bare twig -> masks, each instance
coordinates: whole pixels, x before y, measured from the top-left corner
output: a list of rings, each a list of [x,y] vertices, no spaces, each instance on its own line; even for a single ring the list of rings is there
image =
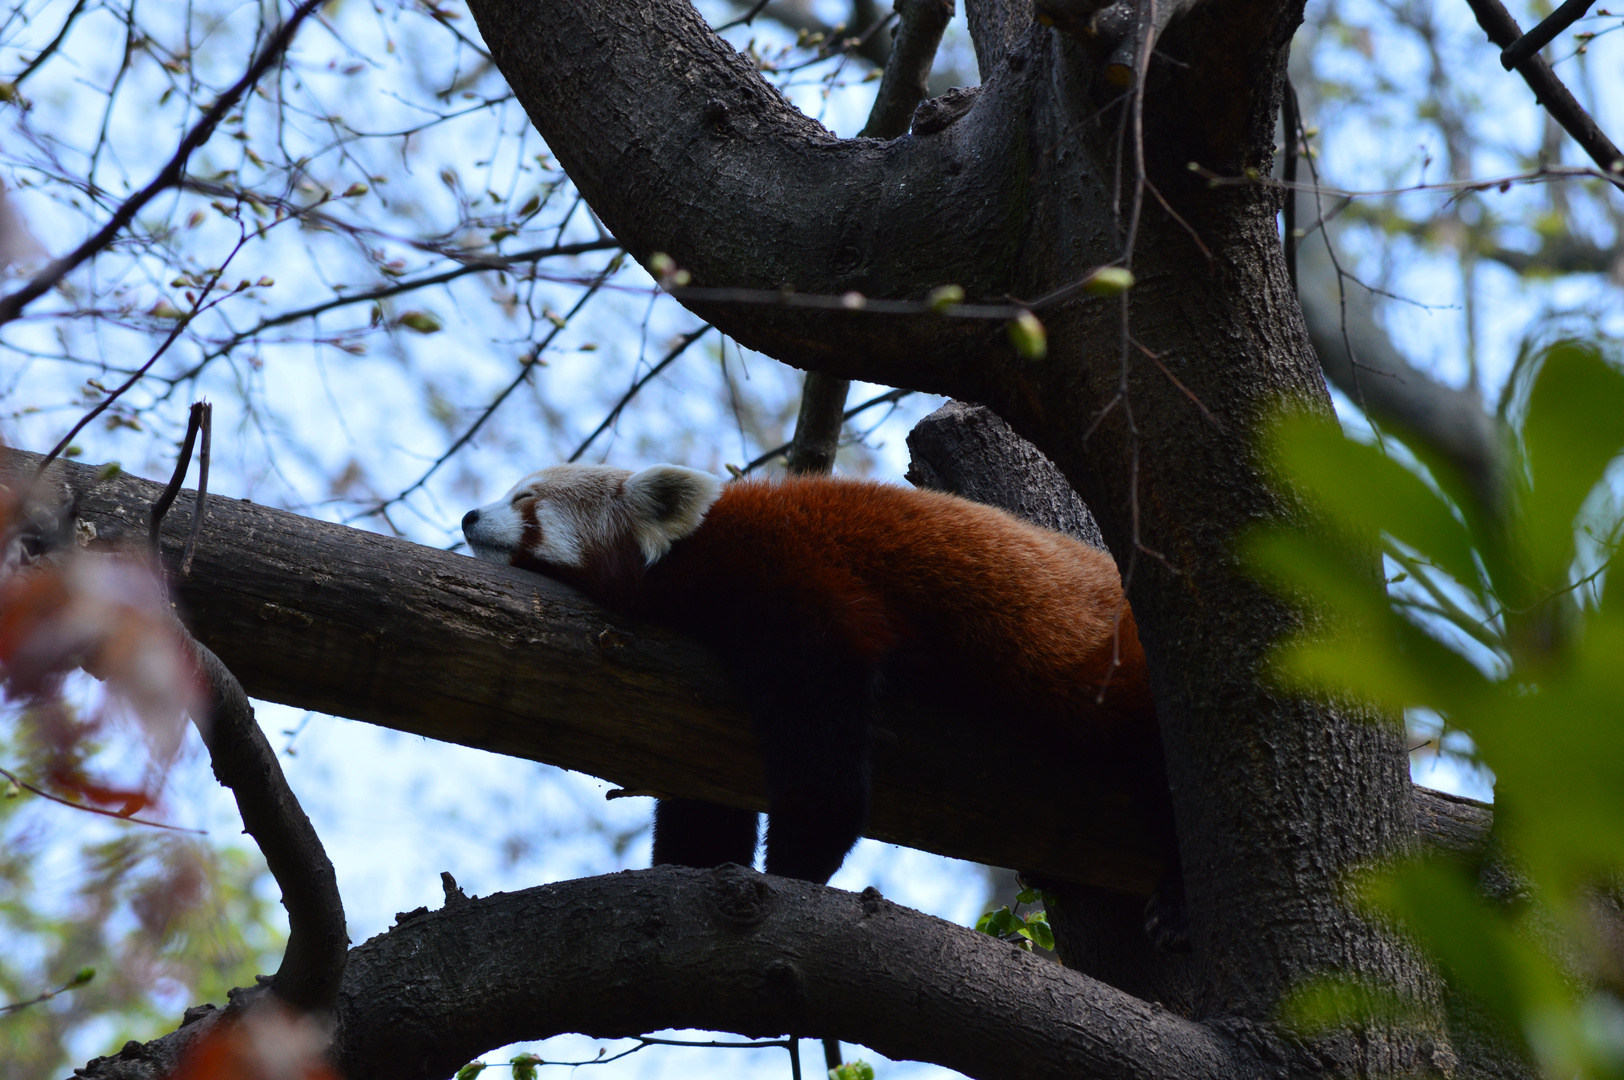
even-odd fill
[[[646,373],[635,381],[590,435],[585,438],[567,460],[572,463],[577,461],[600,435],[616,421],[621,413],[641,389],[660,374],[695,342],[711,329],[711,325],[707,323],[682,336],[663,358]]]
[[[758,0],[755,4],[742,16],[714,28],[717,33],[742,25],[750,25],[771,0]]]
[[[479,416],[430,466],[416,481],[389,499],[382,501],[359,517],[382,513],[389,507],[401,501],[420,488],[455,454],[468,444],[501,405],[529,376],[539,362],[545,350],[569,322],[599,290],[615,267],[611,266],[603,270],[577,301],[540,343],[536,344],[521,363],[519,373],[490,403]]]
[[[348,293],[320,303],[265,318],[250,328],[235,334],[209,351],[196,364],[168,380],[174,385],[198,376],[207,364],[231,351],[238,345],[270,329],[317,316],[347,306],[375,301],[446,283],[471,274],[486,271],[504,271],[517,264],[537,261],[554,256],[560,257],[620,248],[619,242],[611,239],[536,248],[510,255],[470,257],[463,265],[433,275],[396,282],[368,290]]]
[[[176,324],[164,341],[152,356],[76,423],[43,459],[36,474],[36,479],[50,463],[71,444],[72,439],[141,379],[180,336],[196,315],[214,305],[207,302],[209,296],[221,279],[223,272],[223,263],[221,271],[213,274],[199,292],[189,313],[182,314],[175,320]],[[246,240],[245,235],[224,262],[229,263]]]
[[[42,49],[12,81],[13,88],[18,86],[42,66],[60,47],[69,33],[77,18],[86,6],[87,0],[78,0],[70,11],[57,35]]]
[[[190,407],[187,427],[170,480],[150,511],[148,537],[150,547],[154,555],[158,554],[162,522],[182,486],[193,456],[194,444],[202,419],[204,406],[200,401]]]
[[[184,138],[172,158],[147,185],[120,205],[106,224],[69,254],[55,260],[20,289],[0,299],[0,326],[16,319],[28,304],[55,286],[72,270],[107,246],[155,196],[179,183],[191,154],[209,140],[218,124],[243,96],[280,58],[304,19],[318,6],[321,0],[304,0],[272,38],[240,79],[223,93]]]
[[[22,779],[5,768],[0,767],[0,775],[24,790],[55,803],[77,810],[111,818],[117,820],[168,830],[202,835],[206,834],[204,830],[191,829],[133,816],[65,799],[42,789]]]
[[[190,576],[193,559],[207,510],[208,480],[211,457],[212,403],[202,402],[201,407],[201,445],[199,455],[199,479],[191,526],[184,552],[181,567],[181,576],[186,577]]]

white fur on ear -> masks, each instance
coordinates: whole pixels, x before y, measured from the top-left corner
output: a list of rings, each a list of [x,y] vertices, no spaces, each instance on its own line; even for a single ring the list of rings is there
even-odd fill
[[[674,465],[655,465],[634,473],[625,480],[623,500],[631,513],[635,537],[648,564],[652,564],[667,553],[673,543],[693,533],[721,492],[722,481],[712,474]]]

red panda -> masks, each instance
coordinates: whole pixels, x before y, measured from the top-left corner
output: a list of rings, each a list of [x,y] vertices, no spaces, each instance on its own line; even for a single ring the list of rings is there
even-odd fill
[[[1160,739],[1143,651],[1111,556],[993,509],[948,494],[816,476],[727,484],[706,473],[664,464],[635,472],[602,466],[561,465],[528,476],[498,501],[467,513],[462,523],[469,546],[482,559],[530,569],[570,584],[604,605],[695,637],[718,654],[743,690],[761,742],[769,791],[766,872],[823,883],[836,871],[863,829],[868,803],[868,728],[881,689],[939,699],[1083,746],[1103,779],[1154,792],[1153,806],[1167,805]],[[654,862],[696,866],[754,862],[756,814],[675,798],[656,805]],[[1173,859],[1171,811],[1161,823]]]

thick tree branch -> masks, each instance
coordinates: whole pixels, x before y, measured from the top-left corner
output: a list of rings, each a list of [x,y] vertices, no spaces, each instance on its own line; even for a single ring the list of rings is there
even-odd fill
[[[1004,63],[1009,53],[1027,33],[1033,22],[1034,12],[1032,0],[966,0],[966,16],[982,83],[989,82]]]
[[[353,951],[341,1009],[337,1061],[352,1080],[389,1076],[438,1078],[492,1045],[572,1031],[612,1038],[663,1028],[702,1027],[754,1036],[825,1035],[868,1046],[892,1058],[931,1061],[980,1078],[1094,1077],[1174,1080],[1238,1076],[1245,1054],[1197,1024],[976,932],[891,904],[872,891],[860,895],[726,867],[713,872],[663,867],[449,904],[443,911],[422,914]],[[581,918],[590,911],[594,931],[581,934]]]
[[[176,586],[191,631],[225,661],[250,695],[431,737],[580,770],[630,788],[765,810],[761,768],[749,724],[714,660],[692,644],[605,612],[563,586],[525,572],[240,501],[211,496],[192,574]],[[875,741],[875,799],[867,835],[985,863],[1017,866],[1144,895],[1155,885],[1160,867],[1142,827],[1116,807],[1096,805],[1073,781],[1075,763],[1054,755],[986,754],[978,717],[926,715],[896,701]],[[46,482],[67,485],[78,495],[78,519],[96,530],[99,545],[145,534],[146,513],[162,486],[124,474],[102,482],[93,467],[58,461],[45,473]],[[184,494],[164,524],[163,559],[177,563],[190,523],[190,500]],[[40,455],[0,449],[0,474],[31,474]]]
[[[934,1062],[982,1079],[1233,1080],[1259,1075],[1258,1035],[1237,1041],[983,934],[892,904],[871,890],[859,895],[727,866],[713,872],[670,867],[572,881],[475,900],[451,892],[443,909],[405,914],[394,928],[352,950],[340,999],[334,1061],[348,1079],[439,1080],[494,1046],[570,1032],[611,1039],[664,1028],[700,1027],[760,1036],[825,1034],[871,1047],[892,1058]],[[220,1013],[194,1008],[187,1016],[202,1020],[148,1045],[134,1045],[81,1071],[86,1080],[155,1080],[177,1061],[185,1044],[219,1020]],[[1269,1047],[1281,1067],[1293,1054],[1275,1039]]]
[[[765,790],[752,728],[715,660],[696,645],[604,611],[565,587],[531,573],[212,495],[191,575],[174,586],[186,622],[254,696],[587,772],[631,789],[765,810]],[[888,711],[874,744],[874,805],[867,835],[985,863],[1010,863],[1146,894],[1159,875],[1159,859],[1140,822],[1074,783],[1077,765],[1062,755],[986,755],[980,717],[929,714],[900,700]],[[99,543],[145,535],[146,515],[161,485],[124,475],[100,482],[91,467],[58,461],[45,474],[48,483],[67,483],[78,496],[78,518],[95,529]],[[189,528],[192,499],[184,492],[164,522],[163,557],[177,564]],[[31,470],[39,456],[0,449],[0,473]]]
[[[832,471],[844,422],[844,409],[851,381],[821,372],[808,372],[805,377],[795,430],[786,458],[788,472],[805,475],[827,475]]]
[[[1057,468],[1029,442],[1018,435],[990,409],[950,401],[918,423],[906,438],[911,457],[906,479],[917,487],[946,491],[999,508],[1044,527],[1067,534],[1099,550],[1108,550],[1091,513]]]

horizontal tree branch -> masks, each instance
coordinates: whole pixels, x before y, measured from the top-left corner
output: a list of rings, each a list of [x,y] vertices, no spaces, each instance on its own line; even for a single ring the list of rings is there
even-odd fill
[[[891,1058],[931,1061],[979,1078],[1218,1078],[1240,1074],[1240,1051],[1202,1026],[978,932],[890,903],[871,889],[860,895],[728,867],[711,872],[667,867],[567,882],[479,900],[450,899],[442,911],[421,913],[351,953],[335,1060],[352,1080],[370,1077],[441,1077],[491,1046],[572,1031],[609,1039],[665,1028],[709,1027],[755,1037],[786,1034],[831,1037],[868,1046]],[[582,933],[582,915],[591,912],[592,930]]]
[[[751,728],[716,660],[694,643],[604,611],[562,585],[524,571],[215,495],[210,500],[191,575],[177,582],[176,594],[192,632],[227,664],[251,696],[578,770],[629,788],[761,810],[766,806],[762,769]],[[1142,822],[1077,786],[1078,764],[1063,753],[988,753],[989,734],[978,717],[930,713],[894,700],[874,736],[874,805],[866,835],[938,853],[1146,895],[1162,869]],[[78,520],[94,528],[99,546],[140,539],[161,485],[124,474],[100,481],[95,467],[57,461],[44,481],[78,495]],[[191,523],[192,496],[184,491],[163,524],[162,553],[167,565],[177,564]],[[0,473],[26,478],[41,460],[36,454],[0,449]]]
[[[349,1080],[439,1080],[493,1047],[575,1031],[598,1038],[631,1037],[654,1029],[699,1027],[756,1036],[826,1036],[867,1046],[892,1058],[934,1062],[982,1079],[1221,1080],[1258,1075],[1257,1039],[1241,1042],[984,934],[890,903],[872,889],[859,895],[728,866],[712,871],[665,867],[565,882],[472,900],[448,881],[445,907],[402,914],[394,928],[351,950],[339,1003],[333,1062]],[[87,1080],[153,1080],[174,1066],[188,1043],[252,1001],[253,993],[235,995],[232,1010],[188,1009],[189,1025],[148,1044],[129,1044],[116,1056],[98,1059],[79,1073]]]

